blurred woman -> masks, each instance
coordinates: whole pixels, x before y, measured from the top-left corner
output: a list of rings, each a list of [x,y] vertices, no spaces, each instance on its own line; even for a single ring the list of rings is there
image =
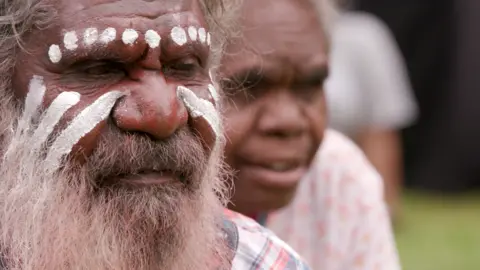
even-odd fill
[[[328,1],[298,0],[245,0],[241,16],[241,35],[228,44],[226,56],[222,62],[222,85],[228,99],[225,110],[228,144],[226,150],[226,160],[235,170],[235,192],[230,207],[254,218],[275,232],[297,250],[314,269],[339,270],[373,269],[392,270],[400,269],[383,194],[382,179],[355,144],[338,132],[326,129],[326,109],[323,85],[329,71],[329,39],[330,21],[335,12]]]

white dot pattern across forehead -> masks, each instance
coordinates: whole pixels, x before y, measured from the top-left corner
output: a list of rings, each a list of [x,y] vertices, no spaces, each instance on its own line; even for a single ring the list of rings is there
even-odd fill
[[[77,49],[81,45],[88,46],[92,46],[98,43],[105,45],[114,41],[117,37],[117,31],[115,28],[109,27],[103,30],[92,27],[79,32],[71,31],[65,32],[63,39],[63,47],[67,50],[72,51]],[[206,32],[205,28],[198,28],[191,26],[185,28],[178,26],[176,26],[171,29],[170,36],[172,40],[176,45],[181,46],[185,45],[189,40],[200,42],[210,46],[211,44],[211,37],[210,33]],[[158,32],[152,30],[148,30],[144,33],[145,41],[151,49],[159,48],[162,39]],[[133,29],[125,29],[123,32],[121,37],[124,44],[130,46],[135,44],[140,36],[139,32]],[[52,44],[49,48],[48,53],[49,58],[52,63],[57,63],[61,61],[62,57],[62,50],[60,46],[56,44]],[[79,44],[79,38],[84,39]]]
[[[174,27],[173,27],[171,31],[171,37],[174,42],[178,45],[182,46],[183,45],[187,42],[187,35],[184,29],[178,26]]]
[[[133,29],[127,29],[123,32],[122,37],[122,41],[127,45],[133,45],[138,38],[139,36],[138,32]]]
[[[71,31],[64,34],[64,45],[67,50],[74,50],[78,48],[78,38],[75,31]]]
[[[62,53],[59,46],[55,44],[50,46],[48,53],[50,60],[53,63],[57,63],[61,61],[62,57]]]
[[[100,42],[107,44],[115,40],[116,36],[117,33],[115,28],[110,27],[110,28],[105,29],[100,36]]]
[[[84,44],[88,46],[93,45],[98,39],[98,30],[95,28],[89,28],[85,30],[84,35]]]
[[[199,30],[198,28],[198,34],[199,40],[203,43],[207,42],[206,41],[206,30],[204,28],[200,28]]]
[[[197,29],[195,27],[191,26],[188,29],[188,33],[191,40],[196,41],[197,39]]]
[[[145,39],[150,48],[155,49],[153,48],[157,48],[160,44],[161,38],[159,34],[156,31],[152,30],[148,30],[145,34]]]
[[[185,29],[178,26],[172,29],[171,36],[172,39],[177,45],[182,46],[186,43],[187,43],[189,37],[192,41],[198,41],[205,44],[209,46],[211,45],[211,35],[204,29],[206,28],[201,28],[197,29],[197,28],[193,26],[189,26],[186,31]]]
[[[207,45],[209,45],[210,47],[211,43],[211,37],[210,33],[207,33],[206,41]]]

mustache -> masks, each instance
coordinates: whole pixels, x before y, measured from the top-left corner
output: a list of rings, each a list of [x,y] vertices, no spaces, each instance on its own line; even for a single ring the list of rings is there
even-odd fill
[[[95,181],[95,185],[106,185],[109,179],[129,175],[133,175],[152,172],[164,172],[166,171],[175,175],[186,184],[191,184],[200,178],[202,173],[207,169],[209,156],[202,145],[201,140],[190,128],[186,126],[180,129],[169,138],[161,141],[156,141],[146,134],[140,133],[124,132],[117,128],[113,124],[109,123],[102,135],[93,153],[86,159],[85,168],[89,178]]]

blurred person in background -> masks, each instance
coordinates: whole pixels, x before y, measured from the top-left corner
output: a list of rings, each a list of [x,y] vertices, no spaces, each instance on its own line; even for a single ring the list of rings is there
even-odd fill
[[[413,88],[418,101],[420,116],[416,125],[404,131],[406,176],[407,185],[413,188],[448,193],[462,192],[480,188],[480,169],[478,162],[480,155],[480,126],[477,121],[480,116],[480,99],[478,70],[480,66],[479,50],[480,40],[478,33],[480,2],[465,0],[357,0],[357,9],[374,14],[382,19],[392,30],[405,57]]]
[[[235,193],[230,207],[252,217],[272,230],[299,252],[314,269],[343,269],[347,270],[368,269],[380,269],[393,270],[400,269],[386,205],[384,199],[383,183],[381,177],[356,145],[346,137],[335,131],[326,129],[326,107],[323,86],[328,74],[331,23],[336,13],[332,3],[326,0],[245,0],[241,15],[241,35],[229,42],[221,65],[222,85],[228,99],[225,110],[227,139],[226,160],[235,170]]]
[[[347,135],[357,143],[371,162],[382,176],[385,184],[385,196],[390,209],[391,216],[395,219],[400,213],[400,196],[403,183],[403,168],[402,147],[400,130],[408,126],[416,119],[417,109],[402,56],[387,26],[375,17],[366,13],[356,12],[343,12],[335,22],[333,34],[330,70],[330,75],[326,89],[327,102],[330,120],[329,125]]]

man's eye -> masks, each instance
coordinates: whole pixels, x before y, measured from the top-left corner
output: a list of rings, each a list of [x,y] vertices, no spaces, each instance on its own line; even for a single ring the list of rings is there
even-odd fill
[[[82,69],[85,74],[93,76],[99,76],[113,74],[125,73],[125,70],[123,65],[119,63],[109,62],[100,62],[102,63],[97,63],[89,64],[83,67]]]
[[[194,58],[187,58],[182,60],[174,61],[169,63],[165,63],[163,66],[163,71],[165,75],[169,76],[169,75],[173,76],[177,75],[184,76],[194,76],[197,71],[201,68],[201,65],[198,59]]]

